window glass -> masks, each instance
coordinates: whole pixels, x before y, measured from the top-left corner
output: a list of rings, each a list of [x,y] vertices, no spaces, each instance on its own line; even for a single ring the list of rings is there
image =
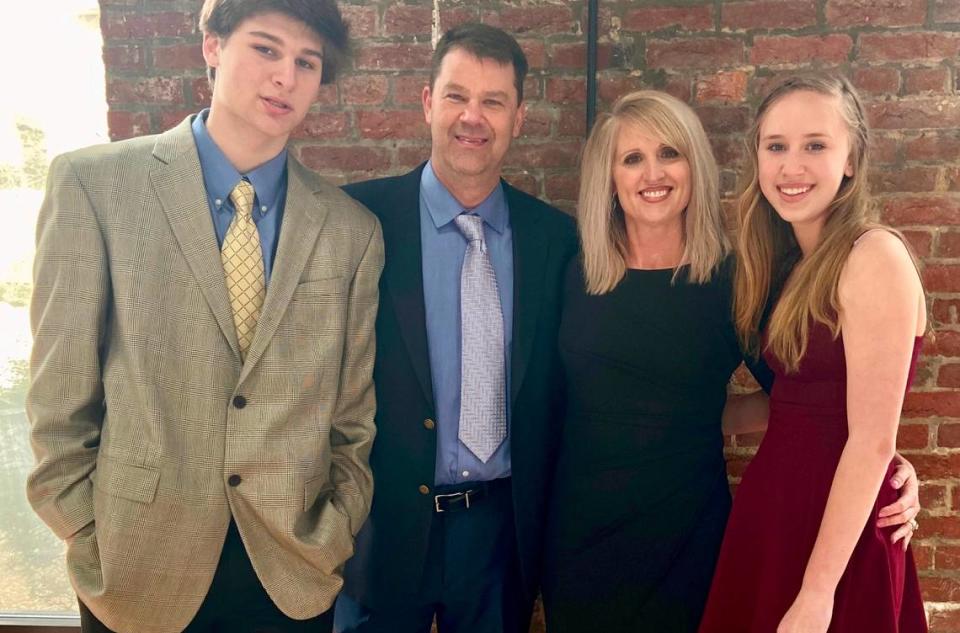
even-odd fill
[[[97,0],[48,0],[10,3],[5,9],[7,54],[3,75],[7,85],[6,98],[0,100],[0,510],[0,568],[3,578],[0,584],[0,620],[6,621],[18,614],[76,613],[75,596],[65,575],[64,546],[34,514],[25,497],[25,480],[33,462],[24,407],[28,378],[28,358],[31,345],[28,314],[36,216],[42,199],[47,167],[52,156],[69,150],[107,140],[104,72]]]

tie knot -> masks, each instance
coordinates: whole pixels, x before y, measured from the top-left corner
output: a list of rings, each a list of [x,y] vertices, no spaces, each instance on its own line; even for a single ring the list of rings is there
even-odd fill
[[[254,189],[251,183],[245,179],[241,179],[230,194],[230,198],[238,214],[249,216],[251,215],[255,194]]]
[[[481,217],[473,213],[461,213],[454,220],[458,228],[465,238],[470,242],[475,242],[479,241],[482,246],[484,243],[483,226],[483,221]]]

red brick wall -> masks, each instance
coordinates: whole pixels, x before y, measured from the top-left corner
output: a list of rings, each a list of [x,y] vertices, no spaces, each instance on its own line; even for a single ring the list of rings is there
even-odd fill
[[[734,185],[742,134],[760,94],[777,74],[799,68],[838,68],[850,75],[866,99],[873,131],[873,184],[886,220],[904,230],[924,261],[932,327],[914,389],[905,406],[899,446],[916,465],[923,481],[921,528],[914,542],[934,633],[960,632],[960,339],[960,100],[958,94],[960,43],[960,0],[754,0],[735,2],[687,0],[601,1],[600,94],[605,104],[631,88],[662,88],[694,104],[704,121],[723,167],[723,187],[729,195]],[[427,157],[429,141],[418,104],[431,50],[432,3],[375,1],[343,3],[352,24],[358,50],[353,66],[336,86],[328,87],[295,141],[296,150],[306,163],[339,182],[404,171]],[[516,184],[570,211],[576,196],[576,163],[584,130],[585,2],[537,0],[506,2],[438,0],[441,28],[476,18],[513,31],[530,57],[532,71],[526,85],[530,111],[522,140],[510,151],[506,174]],[[209,96],[194,18],[200,0],[101,0],[111,135],[115,139],[164,130],[205,104]],[[729,453],[733,478],[740,474],[758,439],[746,437],[732,443]]]

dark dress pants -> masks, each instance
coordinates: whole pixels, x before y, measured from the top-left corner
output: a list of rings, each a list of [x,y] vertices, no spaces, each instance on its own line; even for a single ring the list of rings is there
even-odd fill
[[[524,596],[518,563],[510,486],[508,478],[490,486],[490,494],[466,508],[434,514],[423,581],[418,591],[412,595],[398,587],[398,600],[388,605],[365,606],[342,592],[336,601],[334,630],[338,633],[428,633],[435,616],[439,633],[527,633],[534,600]],[[435,491],[442,494],[470,488],[470,483],[453,487],[440,487]],[[365,573],[376,574],[377,569],[368,569]]]
[[[197,614],[183,633],[329,633],[332,629],[333,609],[309,620],[294,620],[282,613],[271,600],[256,575],[245,549],[235,523],[231,520],[225,542],[211,586]],[[81,633],[114,633],[106,627],[80,601]]]

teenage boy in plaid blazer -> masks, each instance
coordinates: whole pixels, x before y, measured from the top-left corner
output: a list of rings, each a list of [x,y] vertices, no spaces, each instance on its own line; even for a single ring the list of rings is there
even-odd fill
[[[342,583],[340,571],[371,505],[372,483],[368,457],[374,434],[374,330],[383,248],[379,223],[365,208],[302,166],[286,149],[287,140],[317,97],[321,83],[332,81],[347,46],[347,31],[334,0],[206,0],[202,10],[203,52],[213,83],[212,106],[165,133],[77,151],[54,159],[38,226],[32,318],[34,341],[28,409],[37,464],[28,481],[28,496],[39,515],[67,544],[67,568],[79,598],[84,632],[169,633],[180,631],[329,631],[332,619],[330,607]],[[234,222],[246,222],[254,277],[243,317],[231,282],[224,242],[231,242]],[[253,208],[230,194],[245,187]]]

